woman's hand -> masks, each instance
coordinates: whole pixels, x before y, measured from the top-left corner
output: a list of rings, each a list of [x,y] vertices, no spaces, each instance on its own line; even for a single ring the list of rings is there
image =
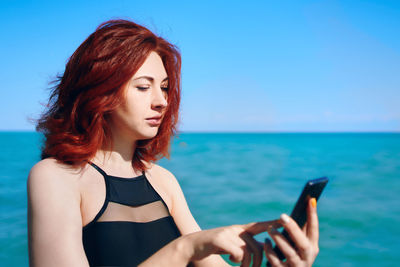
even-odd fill
[[[316,202],[315,198],[310,198],[307,209],[307,222],[301,230],[296,222],[290,217],[285,214],[281,215],[281,223],[290,236],[296,247],[295,249],[282,234],[275,229],[268,230],[269,234],[285,256],[287,261],[282,262],[274,252],[270,241],[263,246],[269,263],[273,266],[312,266],[319,251],[318,243],[319,233],[318,218],[316,208]]]
[[[260,266],[263,258],[263,245],[252,237],[255,235],[267,231],[274,228],[281,227],[280,220],[273,220],[275,221],[270,221],[251,223],[243,225],[235,225],[200,231],[186,235],[184,238],[189,246],[193,249],[190,254],[190,261],[200,260],[212,254],[229,254],[230,261],[241,263],[241,266],[249,266],[253,258],[253,266]]]

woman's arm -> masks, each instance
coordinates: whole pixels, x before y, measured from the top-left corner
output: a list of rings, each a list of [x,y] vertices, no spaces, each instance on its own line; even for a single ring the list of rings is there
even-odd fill
[[[174,175],[167,170],[157,165],[153,165],[152,170],[152,176],[156,177],[160,177],[159,182],[163,184],[163,187],[172,198],[170,212],[183,237],[182,237],[171,243],[155,254],[153,260],[162,259],[162,255],[168,255],[167,250],[179,260],[186,259],[190,254],[190,259],[197,267],[208,266],[230,266],[221,256],[215,254],[231,254],[231,260],[235,262],[244,262],[244,266],[251,261],[251,256],[253,255],[254,266],[261,264],[263,250],[262,245],[253,238],[254,234],[265,231],[272,225],[277,226],[277,221],[266,222],[258,223],[257,229],[253,228],[246,229],[254,224],[244,225],[235,225],[202,231],[192,215],[180,186]],[[165,266],[175,266],[165,264]],[[247,232],[252,230],[254,233]],[[175,258],[171,258],[170,260],[175,260]],[[179,256],[181,253],[183,257]]]
[[[75,177],[65,174],[53,159],[45,159],[36,164],[30,171],[27,183],[28,199],[28,232],[29,258],[30,266],[37,266],[41,267],[52,266],[89,266],[83,247],[82,240],[82,225],[80,209],[80,194],[75,181]]]
[[[268,231],[293,266],[311,266],[318,252],[318,219],[316,208],[310,203],[308,209],[308,217],[306,226],[302,231],[293,220],[284,216],[279,220],[264,222],[251,223],[246,225],[234,225],[202,231],[191,214],[181,189],[173,174],[158,166],[163,181],[167,182],[167,191],[172,195],[172,207],[170,211],[182,235],[181,237],[171,242],[165,246],[140,265],[141,267],[154,266],[185,266],[191,261],[197,266],[229,266],[218,254],[230,254],[230,259],[234,262],[241,262],[241,266],[249,266],[253,255],[253,266],[260,266],[262,259],[262,244],[254,240],[253,235]],[[297,250],[291,247],[288,243],[275,229],[280,227],[283,225],[290,235],[295,243],[301,249]],[[264,245],[264,249],[269,260],[273,262],[273,266],[285,266],[285,264],[278,260],[270,245]]]
[[[208,259],[207,263],[213,263],[210,259],[210,255],[215,254],[229,254],[232,261],[237,262],[241,262],[243,266],[249,267],[251,259],[251,255],[247,250],[246,246],[261,246],[256,249],[262,251],[262,244],[252,244],[249,238],[256,234],[267,231],[272,228],[279,227],[280,223],[278,219],[274,221],[260,222],[243,225],[234,225],[196,232],[181,236],[168,244],[158,251],[145,261],[139,265],[140,267],[161,266],[165,266],[184,267],[190,262],[198,263]],[[253,266],[260,266],[262,257],[258,260],[253,258]]]
[[[242,262],[242,266],[248,266],[251,260],[250,255],[253,254],[253,266],[260,266],[263,257],[262,252],[263,245],[267,257],[273,264],[273,266],[284,266],[285,264],[278,260],[270,245],[259,244],[252,236],[267,230],[276,243],[282,250],[291,266],[302,266],[307,267],[312,265],[319,252],[318,241],[319,233],[318,218],[315,199],[310,199],[307,210],[307,222],[304,228],[300,229],[296,222],[287,215],[283,215],[279,221],[272,227],[265,226],[265,230],[255,232],[248,229],[242,226],[236,231],[229,233],[234,237],[239,234],[244,232],[248,234],[245,239],[241,236],[246,242],[247,250],[243,248],[243,258],[241,255],[239,261],[233,260],[235,262]],[[174,176],[171,174],[168,180],[173,182],[172,189],[174,193],[172,212],[174,218],[179,228],[183,234],[193,233],[200,228],[191,214],[181,189]],[[195,266],[230,266],[218,255],[211,254],[232,254],[226,251],[223,253],[210,253],[208,257],[195,262]],[[275,229],[283,226],[290,235],[296,246],[294,249],[285,238]],[[228,234],[225,240],[221,240],[222,243],[230,239]],[[194,242],[194,246],[202,243]],[[205,243],[206,241],[200,238]],[[211,244],[212,247],[216,244]]]

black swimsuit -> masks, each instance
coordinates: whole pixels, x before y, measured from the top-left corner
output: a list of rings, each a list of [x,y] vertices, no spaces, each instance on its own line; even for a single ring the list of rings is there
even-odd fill
[[[132,178],[124,178],[107,175],[103,170],[93,163],[89,162],[92,166],[104,176],[106,191],[106,195],[104,203],[100,211],[90,223],[83,227],[83,244],[90,266],[136,266],[145,260],[164,246],[181,235],[163,200],[151,185],[147,179],[144,172],[140,176]]]

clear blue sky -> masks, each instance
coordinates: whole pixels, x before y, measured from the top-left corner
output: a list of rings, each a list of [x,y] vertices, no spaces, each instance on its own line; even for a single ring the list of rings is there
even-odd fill
[[[34,130],[34,125],[28,121],[28,117],[37,118],[48,96],[48,83],[63,70],[67,59],[79,45],[101,22],[113,18],[128,18],[146,26],[178,46],[182,52],[183,64],[183,92],[180,130],[187,131],[387,131],[400,131],[400,1],[322,1],[101,1],[11,1],[2,1],[0,9],[1,18],[0,67],[1,105],[0,130]]]

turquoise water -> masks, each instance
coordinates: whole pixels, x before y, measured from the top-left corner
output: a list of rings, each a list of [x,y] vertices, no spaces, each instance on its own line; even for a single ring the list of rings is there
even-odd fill
[[[400,238],[400,134],[381,133],[361,134],[357,133],[279,134],[202,134],[186,133],[175,139],[171,151],[171,160],[163,159],[159,163],[174,173],[180,182],[192,212],[201,227],[205,229],[219,226],[271,219],[275,219],[283,212],[289,213],[307,179],[328,176],[330,181],[318,204],[320,224],[320,252],[314,266],[397,266],[399,261]],[[0,141],[2,152],[0,157],[0,263],[5,266],[28,266],[26,216],[26,180],[29,170],[39,159],[40,136],[35,133],[0,132]],[[261,234],[255,237],[261,241],[267,235]]]

